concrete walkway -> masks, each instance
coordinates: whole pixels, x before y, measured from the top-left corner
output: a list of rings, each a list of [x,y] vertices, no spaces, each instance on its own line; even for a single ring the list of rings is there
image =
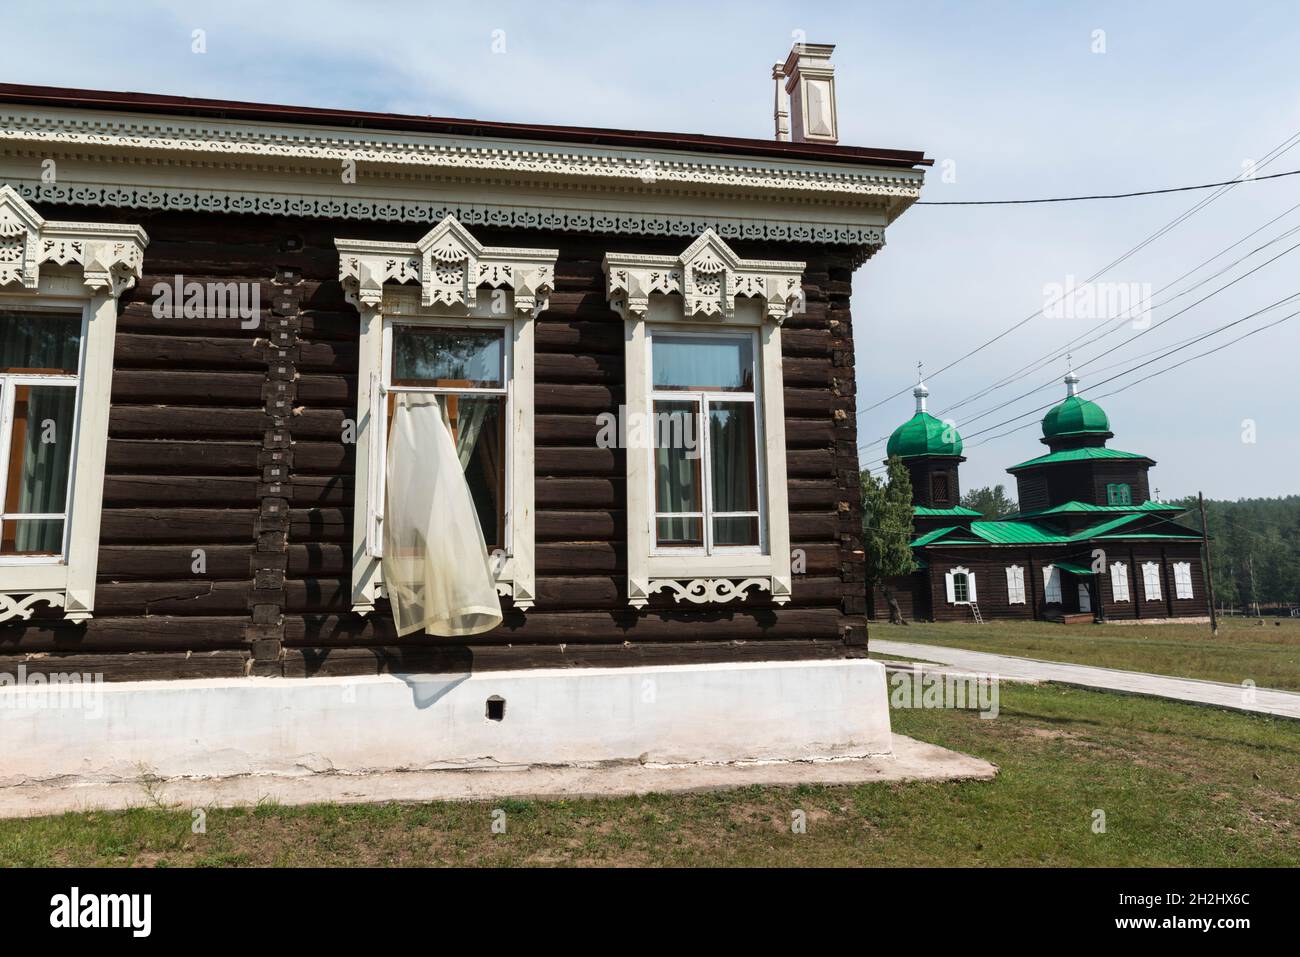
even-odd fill
[[[1241,685],[1166,676],[1066,663],[1060,663],[926,644],[874,639],[868,644],[872,657],[887,658],[894,655],[934,662],[968,671],[996,674],[1003,680],[1062,683],[1100,690],[1153,696],[1242,711],[1300,720],[1300,693],[1250,688]]]
[[[220,778],[180,778],[87,783],[56,781],[0,787],[0,818],[56,814],[64,812],[152,807],[175,808],[249,806],[268,800],[283,804],[454,801],[483,801],[507,798],[565,799],[693,792],[759,786],[837,785],[901,781],[991,779],[998,768],[987,761],[894,733],[892,754],[820,761],[752,762],[737,764],[649,765],[622,763],[591,766],[518,767],[489,770],[399,771],[365,774],[250,775]]]

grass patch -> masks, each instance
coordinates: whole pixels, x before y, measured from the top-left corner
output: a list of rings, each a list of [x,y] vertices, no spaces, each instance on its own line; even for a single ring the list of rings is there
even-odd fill
[[[1300,691],[1300,620],[1294,619],[1230,619],[1221,621],[1219,637],[1212,637],[1207,624],[1117,625],[1064,625],[1045,622],[1016,622],[994,621],[981,625],[962,623],[913,623],[907,628],[873,625],[872,639],[916,642],[1039,659],[1234,683],[1252,679],[1257,687]]]
[[[1003,685],[998,719],[986,720],[969,711],[894,711],[895,731],[987,758],[1002,768],[997,780],[795,788],[749,788],[716,793],[599,800],[304,806],[263,805],[207,812],[205,834],[192,834],[190,809],[145,808],[0,822],[0,863],[15,865],[201,866],[618,865],[738,866],[1103,865],[1296,866],[1300,859],[1300,724],[1164,701],[1051,686]],[[791,834],[791,814],[806,813],[807,833]],[[506,833],[492,833],[493,810],[505,810]],[[1094,809],[1106,813],[1106,833],[1092,832]]]

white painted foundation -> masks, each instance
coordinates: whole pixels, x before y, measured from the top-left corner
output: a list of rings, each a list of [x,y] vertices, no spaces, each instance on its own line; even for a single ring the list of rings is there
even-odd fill
[[[108,683],[85,689],[80,700],[59,702],[59,692],[34,684],[0,687],[0,787],[51,779],[106,781],[138,778],[143,774],[172,777],[509,767],[623,761],[662,764],[839,758],[888,753],[892,751],[885,673],[878,661],[850,660],[488,672],[469,675],[402,675],[303,679],[247,678]],[[487,699],[493,695],[506,701],[503,720],[487,718]]]

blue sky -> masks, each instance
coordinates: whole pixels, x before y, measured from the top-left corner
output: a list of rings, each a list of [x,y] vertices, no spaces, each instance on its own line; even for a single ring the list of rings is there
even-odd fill
[[[1230,179],[1300,130],[1300,3],[856,3],[616,4],[266,3],[20,3],[6,4],[6,81],[508,120],[769,137],[772,62],[783,57],[796,30],[812,42],[835,42],[841,139],[844,144],[923,149],[955,174],[947,183],[936,165],[923,198],[961,200],[1119,192]],[[892,226],[886,248],[857,272],[854,299],[860,403],[864,407],[909,386],[918,360],[934,371],[1045,305],[1045,287],[1089,276],[1208,195],[1188,193],[1119,201],[1023,207],[915,207]],[[1208,358],[1104,400],[1119,446],[1157,459],[1152,481],[1165,498],[1196,491],[1227,498],[1296,493],[1300,452],[1300,316]],[[1158,289],[1300,202],[1299,177],[1240,185],[1106,275],[1108,281]],[[1039,318],[951,371],[928,377],[934,411],[964,399],[1099,323],[1099,318]],[[1299,249],[1090,367],[1183,341],[1300,290]],[[1044,451],[1035,426],[977,445],[1025,419],[967,441],[964,487],[1011,481],[1002,469]],[[966,436],[1065,393],[1059,382],[980,420],[972,416],[1066,372],[1055,362],[1018,383],[950,413]],[[912,413],[906,393],[860,416],[864,458],[875,464],[881,438]],[[1300,223],[1299,209],[1154,300],[1158,303]],[[1152,314],[1154,323],[1299,241],[1299,232]],[[1248,321],[1143,371],[1150,372],[1292,312],[1299,304]],[[1126,325],[1077,355],[1079,363],[1135,334]],[[1300,169],[1300,144],[1260,172]],[[206,53],[191,52],[195,29],[205,30]],[[1094,52],[1097,30],[1104,31],[1105,52]]]

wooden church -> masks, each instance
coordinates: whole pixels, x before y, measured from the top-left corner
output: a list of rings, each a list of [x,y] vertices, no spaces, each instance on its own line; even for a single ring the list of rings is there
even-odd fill
[[[872,616],[887,618],[888,601],[893,597],[906,618],[943,621],[979,621],[989,619],[1073,621],[1177,618],[1207,614],[1200,532],[1176,521],[1186,509],[1151,499],[1148,472],[1156,463],[1146,455],[1112,448],[1109,418],[1100,406],[1079,394],[1079,378],[1071,371],[1065,378],[1067,397],[1043,416],[1041,440],[1048,452],[1008,468],[1017,483],[1020,513],[996,521],[984,521],[979,512],[961,506],[959,475],[963,446],[959,432],[927,411],[928,390],[922,381],[914,391],[916,413],[890,435],[886,454],[901,458],[911,477],[914,508],[914,572],[873,587]]]

